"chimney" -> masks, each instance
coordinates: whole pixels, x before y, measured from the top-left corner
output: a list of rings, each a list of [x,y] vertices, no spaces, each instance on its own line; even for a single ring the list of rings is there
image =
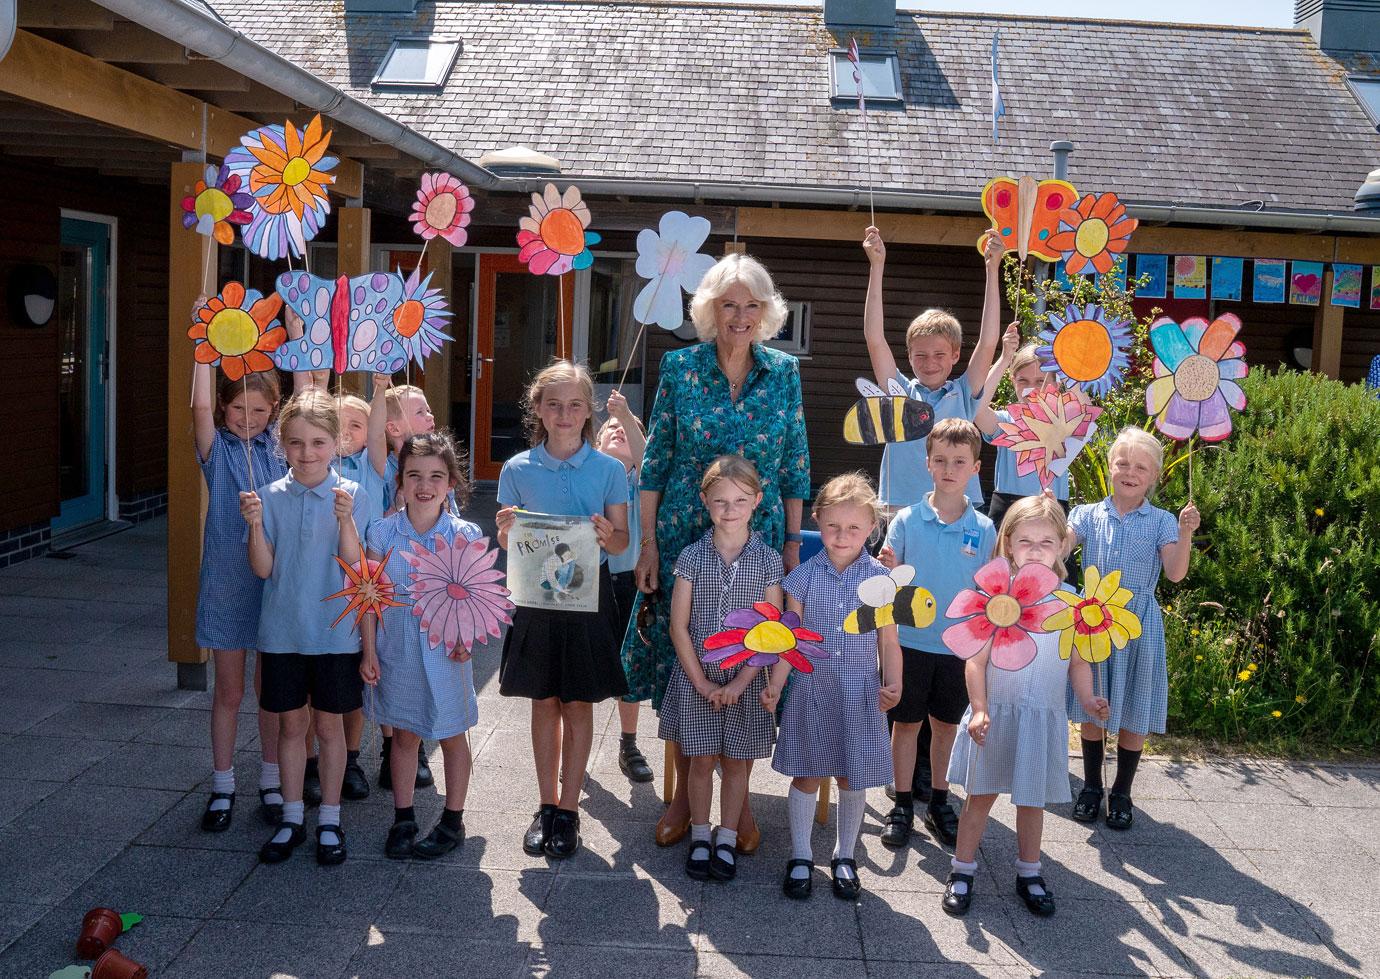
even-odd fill
[[[1323,51],[1357,51],[1380,52],[1380,0],[1295,0],[1295,26],[1307,28]]]
[[[830,27],[860,27],[890,29],[895,28],[896,12],[896,0],[824,0],[823,4],[825,24]]]

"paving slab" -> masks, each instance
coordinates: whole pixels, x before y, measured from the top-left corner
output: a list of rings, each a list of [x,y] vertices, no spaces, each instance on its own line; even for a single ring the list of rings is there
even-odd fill
[[[515,943],[457,939],[452,935],[386,931],[371,926],[364,942],[357,950],[341,974],[349,979],[416,979],[420,977],[465,976],[474,979],[515,979],[538,974],[529,967],[529,946],[525,943]],[[599,979],[605,979],[610,973],[604,972]]]
[[[231,976],[292,977],[296,979],[335,979],[344,973],[357,950],[368,937],[358,929],[335,929],[266,922],[215,919],[205,922],[192,938],[158,975],[159,979],[224,979]]]
[[[184,797],[180,792],[101,785],[82,780],[67,783],[25,811],[11,823],[10,830],[30,834],[38,839],[66,841],[82,839],[105,839],[128,843],[150,826]]]
[[[64,899],[61,906],[79,912],[100,906],[144,913],[209,918],[258,864],[252,855],[222,851],[151,846],[132,846],[124,850]]]
[[[681,878],[661,879],[570,875],[558,873],[545,901],[539,929],[542,944],[575,944],[693,951],[699,930],[706,885]]]

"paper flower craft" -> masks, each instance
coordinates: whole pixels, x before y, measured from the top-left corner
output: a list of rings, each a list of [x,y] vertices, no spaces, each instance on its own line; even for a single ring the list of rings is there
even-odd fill
[[[953,600],[946,612],[947,618],[964,618],[944,631],[943,642],[954,654],[966,660],[990,647],[992,665],[1010,671],[1020,670],[1033,661],[1038,649],[1030,633],[1047,631],[1044,627],[1045,618],[1063,606],[1047,600],[1059,583],[1059,576],[1046,566],[1028,563],[1013,575],[1006,559],[997,557],[979,569],[973,578],[978,590],[964,588]]]
[[[801,673],[811,673],[814,667],[808,659],[819,659],[828,655],[820,645],[823,636],[801,626],[799,616],[793,612],[782,612],[769,602],[757,602],[751,608],[732,611],[724,619],[725,630],[713,634],[706,639],[704,662],[719,663],[722,669],[731,669],[743,663],[752,666],[771,665],[779,656]]]
[[[936,615],[936,604],[931,592],[920,586],[912,584],[916,570],[910,565],[899,565],[887,574],[869,577],[859,584],[857,591],[861,606],[847,615],[842,626],[844,632],[855,635],[874,631],[884,626],[895,624],[924,628],[932,624]]]
[[[1149,339],[1155,355],[1153,370],[1155,378],[1146,388],[1146,412],[1154,418],[1156,427],[1166,436],[1177,441],[1186,441],[1196,432],[1203,441],[1214,442],[1227,438],[1233,432],[1229,409],[1242,410],[1246,405],[1245,394],[1237,382],[1248,375],[1244,345],[1234,339],[1242,324],[1235,314],[1224,313],[1208,324],[1201,316],[1189,319],[1181,325],[1166,317],[1151,324]]]
[[[184,227],[210,237],[225,245],[231,245],[234,240],[234,226],[247,224],[251,221],[255,200],[252,195],[241,191],[242,181],[239,175],[231,172],[226,165],[218,167],[207,165],[204,177],[195,184],[192,195],[185,197],[182,202]]]
[[[589,208],[582,200],[579,189],[572,185],[561,195],[553,184],[547,184],[543,194],[533,193],[528,217],[521,218],[517,241],[520,248],[519,258],[533,274],[561,275],[573,269],[588,268],[594,259],[587,246],[600,242],[598,233],[586,231],[592,218]]]
[[[456,247],[464,245],[467,239],[466,227],[470,224],[470,212],[474,210],[475,202],[468,189],[463,183],[449,173],[423,173],[420,187],[409,218],[413,223],[413,229],[425,242],[440,236]]]
[[[1125,207],[1114,193],[1090,194],[1074,205],[1066,208],[1059,216],[1058,231],[1048,240],[1049,247],[1062,253],[1067,275],[1083,274],[1090,263],[1099,276],[1111,270],[1116,255],[1125,251],[1132,233],[1138,225],[1138,221],[1127,216]]]
[[[1029,392],[1025,399],[1007,406],[1012,421],[997,423],[1001,432],[991,439],[993,444],[1011,449],[1016,453],[1016,470],[1018,475],[1037,474],[1042,487],[1048,488],[1057,476],[1062,475],[1096,430],[1095,420],[1104,410],[1085,401],[1077,390],[1065,391],[1046,389]]]
[[[301,271],[288,271],[277,278],[277,292],[304,321],[304,336],[284,343],[273,356],[280,369],[295,371],[329,368],[339,375],[349,371],[392,373],[402,369],[410,357],[422,367],[425,357],[452,338],[442,331],[449,313],[439,290],[428,289],[430,275],[423,281],[417,269],[406,279],[399,273],[376,272],[351,278],[324,279]]]
[[[1036,349],[1043,371],[1055,373],[1061,382],[1069,387],[1078,386],[1092,396],[1104,395],[1120,385],[1130,364],[1129,353],[1132,341],[1130,321],[1111,318],[1106,309],[1093,303],[1083,307],[1069,305],[1062,315],[1051,312],[1048,317],[1048,326],[1038,335],[1043,344]]]
[[[501,626],[510,623],[514,604],[508,599],[509,591],[501,583],[505,574],[493,567],[498,555],[498,549],[490,549],[488,537],[469,542],[458,538],[452,546],[439,534],[434,541],[434,553],[421,542],[412,542],[413,553],[404,552],[402,556],[412,568],[409,592],[413,601],[413,614],[419,618],[421,630],[431,646],[444,648],[448,653],[461,644],[468,653],[476,642],[484,643],[501,635]]]
[[[325,188],[336,179],[331,172],[338,164],[337,158],[326,155],[331,134],[324,131],[318,114],[302,132],[289,121],[283,126],[272,125],[259,128],[241,137],[241,145],[226,155],[224,165],[246,182],[257,204],[252,219],[242,233],[246,246],[261,257],[273,260],[291,255],[300,256],[324,224],[330,210],[330,203]]]
[[[1022,176],[1019,180],[1006,176],[993,178],[984,186],[981,197],[984,211],[993,224],[978,240],[978,251],[985,253],[987,237],[996,233],[1008,250],[1015,251],[1023,262],[1029,254],[1050,262],[1060,258],[1059,252],[1049,243],[1058,225],[1061,213],[1079,198],[1077,190],[1067,181],[1049,179],[1037,181],[1033,176]]]
[[[934,425],[933,408],[926,402],[910,397],[907,391],[894,379],[889,380],[887,392],[864,378],[858,378],[855,383],[862,397],[846,412],[844,422],[844,439],[851,445],[874,445],[917,440],[927,436]]]
[[[267,371],[275,365],[270,356],[286,339],[286,331],[276,320],[283,301],[276,293],[266,297],[256,290],[247,290],[238,281],[224,284],[219,295],[212,297],[196,311],[188,336],[195,341],[194,356],[197,362],[220,367],[228,379],[239,380],[246,374]]]
[[[1121,570],[1115,570],[1102,578],[1094,566],[1084,568],[1085,597],[1062,589],[1054,592],[1056,610],[1044,620],[1045,632],[1060,632],[1060,656],[1067,660],[1075,648],[1080,657],[1090,663],[1099,663],[1109,658],[1113,647],[1122,650],[1131,640],[1140,637],[1142,629],[1140,619],[1127,607],[1133,596],[1131,591],[1120,586]]]
[[[671,211],[661,215],[657,230],[644,229],[638,233],[636,273],[649,281],[634,299],[633,316],[640,323],[654,323],[666,330],[676,330],[684,321],[684,303],[682,292],[693,293],[706,273],[715,263],[715,258],[698,252],[711,231],[710,221],[700,216],[692,217],[680,211]]]
[[[322,600],[329,601],[339,598],[348,598],[348,604],[332,624],[332,629],[351,612],[356,613],[352,629],[357,630],[364,616],[371,613],[378,617],[379,629],[383,628],[382,612],[387,607],[404,607],[407,603],[395,600],[396,592],[395,586],[385,569],[391,550],[379,561],[372,561],[362,554],[357,565],[353,565],[336,555],[335,559],[344,572],[344,588]]]

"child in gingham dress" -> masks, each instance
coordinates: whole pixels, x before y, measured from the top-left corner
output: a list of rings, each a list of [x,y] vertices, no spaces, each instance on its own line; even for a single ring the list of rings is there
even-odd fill
[[[1128,607],[1141,621],[1142,634],[1096,667],[1095,689],[1110,701],[1110,717],[1105,730],[1118,730],[1117,774],[1108,796],[1106,823],[1111,829],[1130,829],[1134,817],[1130,789],[1147,735],[1165,732],[1168,692],[1165,633],[1161,610],[1155,592],[1162,569],[1169,581],[1181,581],[1188,571],[1193,533],[1201,523],[1198,511],[1190,501],[1177,517],[1150,504],[1147,498],[1159,479],[1164,451],[1158,440],[1140,428],[1128,427],[1119,434],[1108,453],[1113,494],[1098,503],[1076,506],[1069,515],[1069,527],[1083,546],[1082,567],[1096,567],[1102,576],[1121,570],[1121,586],[1134,594]],[[1081,724],[1085,786],[1075,803],[1072,817],[1081,822],[1094,822],[1101,813],[1104,729],[1082,710],[1071,693],[1067,696],[1070,719]]]
[[[761,500],[760,480],[753,465],[740,456],[721,456],[710,464],[701,482],[701,494],[715,526],[677,557],[670,629],[678,653],[662,704],[658,737],[677,743],[691,764],[688,781],[691,813],[691,842],[686,871],[693,879],[732,879],[736,873],[737,827],[747,793],[751,761],[770,756],[775,733],[773,718],[758,702],[767,680],[760,667],[739,666],[729,670],[703,661],[706,639],[724,629],[724,619],[729,613],[765,601],[781,607],[783,566],[780,555],[765,544],[758,532],[748,530],[752,515]],[[711,856],[709,818],[716,764],[722,770],[720,831]]]

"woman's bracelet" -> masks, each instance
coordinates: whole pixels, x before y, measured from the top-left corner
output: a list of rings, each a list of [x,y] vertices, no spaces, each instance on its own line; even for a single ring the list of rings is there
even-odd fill
[[[786,532],[784,536],[785,543],[790,544],[801,544],[803,541],[803,535],[799,532]]]

